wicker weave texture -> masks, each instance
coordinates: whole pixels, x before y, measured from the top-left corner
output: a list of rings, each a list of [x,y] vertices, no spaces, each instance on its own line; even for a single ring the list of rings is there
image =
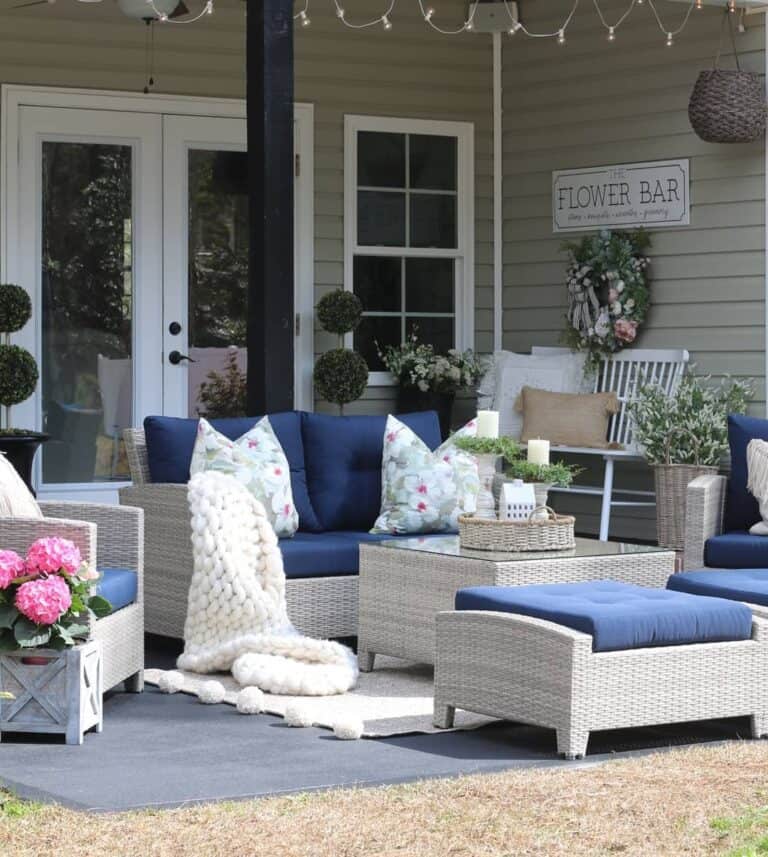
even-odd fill
[[[591,557],[556,557],[506,562],[405,550],[374,545],[361,545],[358,650],[361,669],[372,668],[374,654],[383,654],[432,664],[435,658],[435,617],[438,612],[453,610],[456,591],[469,586],[575,582],[597,579],[611,579],[654,588],[663,588],[669,576],[674,572],[675,554],[667,551],[638,554],[599,555]]]
[[[591,636],[547,621],[513,614],[469,611],[441,613],[437,618],[437,654],[435,674],[435,724],[442,727],[451,727],[455,708],[556,729],[558,751],[570,758],[585,756],[590,731],[682,722],[722,717],[751,716],[754,737],[768,734],[768,685],[765,681],[765,665],[768,661],[768,620],[753,616],[752,640],[640,649],[593,654]]]
[[[670,465],[654,465],[656,501],[657,535],[658,545],[680,551],[684,550],[685,540],[686,510],[688,484],[700,476],[716,474],[718,468],[712,467],[676,464]]]
[[[727,481],[724,476],[715,475],[699,476],[689,484],[687,491],[683,570],[693,570],[703,568],[705,564],[705,546],[708,539],[722,533]]]
[[[146,630],[151,633],[174,638],[183,638],[189,588],[193,567],[191,536],[186,484],[139,484],[120,490],[120,502],[144,509],[146,526],[145,535],[146,567]],[[289,616],[297,629],[308,636],[331,637],[353,636],[357,629],[357,576],[340,576],[324,578],[310,578],[287,581],[286,592]]]
[[[700,71],[690,99],[688,111],[690,122],[695,132],[702,140],[712,143],[747,143],[758,139],[765,133],[766,115],[766,106],[761,77],[755,73],[733,69],[715,69]]]
[[[501,552],[532,552],[565,550],[575,546],[574,530],[575,518],[571,516],[558,515],[547,507],[548,519],[531,518],[527,521],[512,521],[466,516],[459,516],[459,533],[461,545],[471,549]]]

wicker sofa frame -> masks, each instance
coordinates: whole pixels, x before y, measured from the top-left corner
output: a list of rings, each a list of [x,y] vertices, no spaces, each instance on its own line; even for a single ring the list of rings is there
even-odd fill
[[[144,516],[141,509],[120,506],[86,503],[55,501],[40,503],[44,518],[0,518],[0,542],[4,547],[24,554],[35,539],[50,536],[58,536],[72,540],[79,548],[85,561],[102,568],[110,567],[132,569],[138,576],[138,588],[136,601],[108,616],[91,622],[89,638],[101,642],[103,661],[103,686],[106,691],[123,681],[128,692],[141,692],[143,687],[144,653],[144,601],[143,584],[144,562]]]
[[[160,484],[151,482],[144,431],[140,429],[126,429],[124,436],[133,485],[120,490],[120,503],[143,509],[145,514],[145,585],[146,599],[145,624],[147,632],[174,638],[183,638],[189,586],[193,567],[190,524],[186,484]],[[289,617],[300,632],[312,636],[331,638],[354,636],[357,632],[358,577],[347,575],[286,580],[286,595]]]
[[[591,636],[548,621],[509,613],[461,611],[437,614],[437,656],[435,674],[434,722],[437,727],[451,728],[457,708],[556,730],[558,752],[571,759],[585,756],[590,731],[683,722],[723,717],[750,716],[753,738],[768,736],[768,685],[765,681],[765,666],[768,655],[768,620],[754,615],[751,640],[593,653]]]

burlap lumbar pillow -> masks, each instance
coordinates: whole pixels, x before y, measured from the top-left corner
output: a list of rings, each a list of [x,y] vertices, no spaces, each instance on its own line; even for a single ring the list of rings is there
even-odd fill
[[[554,445],[577,447],[608,448],[612,446],[607,440],[609,420],[619,409],[616,393],[575,394],[567,393],[556,393],[525,386],[517,399],[517,408],[523,415],[522,443],[534,438],[546,438]]]

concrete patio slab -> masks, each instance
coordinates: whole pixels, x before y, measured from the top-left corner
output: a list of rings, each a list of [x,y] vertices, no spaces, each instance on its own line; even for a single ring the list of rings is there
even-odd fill
[[[227,705],[207,706],[186,695],[167,696],[150,687],[141,695],[114,693],[106,698],[104,734],[86,736],[85,745],[68,747],[54,739],[28,736],[10,738],[0,745],[0,781],[22,796],[60,803],[74,808],[111,811],[253,797],[337,787],[368,786],[515,768],[574,765],[557,759],[553,732],[503,723],[474,731],[344,742],[322,729],[290,729],[279,718],[263,715],[248,718]],[[746,719],[721,722],[594,734],[585,764],[593,764],[622,755],[689,743],[734,739],[749,734]],[[169,655],[155,652],[150,660],[158,666],[169,666]]]

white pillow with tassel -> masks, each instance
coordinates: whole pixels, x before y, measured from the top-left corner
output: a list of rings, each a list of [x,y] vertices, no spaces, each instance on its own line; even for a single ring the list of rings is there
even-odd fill
[[[758,501],[761,516],[762,520],[754,524],[750,529],[752,535],[768,536],[768,442],[760,439],[752,439],[749,443],[747,449],[747,460],[748,474],[747,489]]]

